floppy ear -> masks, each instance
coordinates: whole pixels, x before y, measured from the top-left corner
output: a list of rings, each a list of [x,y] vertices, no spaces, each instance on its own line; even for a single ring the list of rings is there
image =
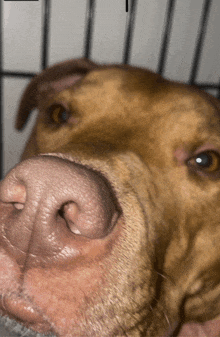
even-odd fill
[[[53,66],[44,70],[44,71],[34,77],[29,84],[25,90],[22,96],[19,107],[16,119],[15,128],[20,131],[25,125],[31,113],[32,109],[36,108],[38,104],[39,91],[45,91],[51,82],[51,88],[54,92],[58,92],[77,82],[84,75],[90,71],[99,67],[98,65],[91,61],[85,58],[70,60],[60,63],[56,64]]]

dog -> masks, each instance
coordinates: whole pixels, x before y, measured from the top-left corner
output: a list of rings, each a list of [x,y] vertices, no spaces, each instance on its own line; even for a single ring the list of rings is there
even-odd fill
[[[16,120],[16,127],[19,131],[25,126],[32,110],[38,108],[38,117],[19,164],[7,174],[0,186],[0,259],[1,263],[0,290],[1,295],[0,310],[3,320],[14,319],[34,333],[46,334],[50,333],[61,337],[123,337],[162,337],[174,336],[185,337],[220,336],[220,210],[220,126],[219,122],[220,104],[217,99],[195,87],[168,80],[146,69],[124,65],[99,65],[84,58],[64,62],[50,67],[32,79],[22,96]]]

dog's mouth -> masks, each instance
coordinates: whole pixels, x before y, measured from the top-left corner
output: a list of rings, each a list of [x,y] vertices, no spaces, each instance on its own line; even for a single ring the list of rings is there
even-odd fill
[[[215,337],[219,337],[220,335],[220,318],[216,318],[215,320],[204,322],[206,323],[196,323],[192,322],[192,323],[185,324],[182,326],[175,329],[174,332],[167,336],[168,337]]]
[[[220,285],[218,273],[216,265],[211,269],[205,272],[203,276],[203,281],[201,274],[199,280],[192,289],[188,290],[189,293],[183,299],[179,309],[178,317],[179,317],[178,321],[170,324],[170,328],[164,336],[165,337],[216,337],[220,336]],[[171,297],[169,301],[172,301]]]
[[[183,306],[180,310],[180,318],[176,321],[172,323],[169,321],[168,317],[164,311],[162,315],[166,316],[166,322],[169,328],[163,330],[167,332],[162,333],[164,334],[154,335],[158,337],[160,336],[165,337],[220,337],[220,316],[218,315],[213,319],[204,319],[203,315],[195,317],[195,312],[188,322],[187,320]],[[212,301],[214,302],[207,303],[208,309],[210,313],[208,316],[212,316],[215,311],[215,305],[216,301],[220,304],[219,297]],[[200,307],[195,307],[195,311],[199,312],[206,304],[201,298],[201,303],[198,298],[191,301],[196,302],[200,302]],[[157,322],[157,326],[160,331],[160,328]],[[164,319],[162,318],[161,322]],[[213,311],[212,310],[213,307]]]

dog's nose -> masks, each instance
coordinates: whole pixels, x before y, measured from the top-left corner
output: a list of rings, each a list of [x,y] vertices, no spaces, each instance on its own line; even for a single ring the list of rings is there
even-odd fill
[[[0,208],[0,244],[6,245],[9,250],[22,256],[27,253],[33,256],[48,258],[49,256],[68,255],[70,250],[76,248],[80,240],[102,239],[110,233],[116,222],[118,217],[118,212],[113,193],[107,181],[98,173],[86,167],[58,157],[45,155],[32,158],[24,161],[10,171],[0,185],[0,199],[1,203]],[[77,242],[74,247],[73,242]]]

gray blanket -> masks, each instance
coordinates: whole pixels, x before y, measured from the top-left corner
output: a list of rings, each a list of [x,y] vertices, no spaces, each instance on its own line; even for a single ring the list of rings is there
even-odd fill
[[[0,317],[0,337],[47,337],[45,336],[56,337],[51,335],[46,335],[34,332],[31,330],[26,328],[18,323],[14,320],[10,319],[7,317]]]

